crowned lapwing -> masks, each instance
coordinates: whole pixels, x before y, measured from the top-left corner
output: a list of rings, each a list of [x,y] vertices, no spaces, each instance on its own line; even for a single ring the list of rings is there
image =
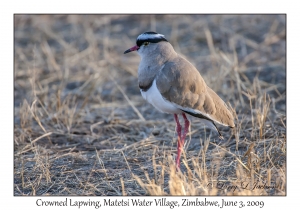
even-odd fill
[[[183,147],[185,138],[189,128],[190,123],[186,115],[187,114],[201,119],[201,121],[218,132],[220,138],[223,138],[215,123],[232,128],[235,127],[233,116],[225,103],[212,89],[208,87],[197,69],[187,60],[175,52],[172,46],[163,35],[155,32],[145,32],[137,37],[136,46],[125,51],[124,54],[134,51],[137,51],[141,58],[138,70],[138,79],[140,91],[144,99],[153,105],[157,109],[162,112],[174,114],[175,121],[177,126],[176,130],[178,135],[177,152],[176,165],[179,170],[180,164],[180,157]],[[178,114],[182,115],[184,119],[184,128],[182,136],[181,134],[181,126],[178,119]]]

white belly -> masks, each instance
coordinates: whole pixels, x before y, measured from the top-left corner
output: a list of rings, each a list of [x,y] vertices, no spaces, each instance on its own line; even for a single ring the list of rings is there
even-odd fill
[[[146,100],[151,104],[158,110],[162,112],[173,114],[178,114],[182,113],[182,111],[174,106],[171,102],[166,101],[162,96],[159,91],[156,84],[156,80],[154,79],[152,86],[145,92],[141,90],[140,90],[143,97]]]

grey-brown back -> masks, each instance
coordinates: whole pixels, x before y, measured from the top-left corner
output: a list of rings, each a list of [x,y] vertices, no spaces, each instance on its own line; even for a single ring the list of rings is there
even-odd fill
[[[178,55],[177,57],[172,59],[165,63],[164,67],[157,73],[156,80],[157,86],[160,92],[165,99],[177,105],[190,112],[195,111],[199,111],[210,119],[216,122],[227,126],[234,127],[234,119],[230,111],[225,103],[212,89],[208,87],[197,69],[189,62],[185,59]]]

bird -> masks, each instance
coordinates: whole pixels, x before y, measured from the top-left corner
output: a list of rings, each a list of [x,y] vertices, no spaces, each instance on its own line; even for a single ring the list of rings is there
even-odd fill
[[[226,104],[205,82],[196,67],[183,57],[176,52],[173,47],[163,34],[150,31],[139,35],[136,40],[136,45],[125,51],[124,54],[135,51],[137,52],[141,59],[138,68],[138,83],[142,97],[148,102],[161,112],[173,114],[176,123],[177,139],[177,147],[176,168],[180,170],[180,157],[182,152],[185,139],[189,129],[190,123],[186,115],[190,115],[194,117],[199,118],[202,123],[219,133],[219,138],[224,139],[216,124],[219,124],[231,128],[235,127],[233,115]],[[184,128],[182,134],[182,127],[179,121],[178,115],[182,115],[184,122]]]

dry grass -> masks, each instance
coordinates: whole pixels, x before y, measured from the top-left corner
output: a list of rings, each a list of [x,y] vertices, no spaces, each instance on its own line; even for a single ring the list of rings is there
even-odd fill
[[[15,40],[14,103],[15,107],[14,118],[14,195],[286,195],[286,81],[285,16],[280,15],[106,15],[15,15]],[[192,124],[182,161],[182,171],[175,174],[174,161],[176,153],[176,137],[173,116],[160,113],[144,101],[140,95],[137,83],[137,67],[140,59],[136,53],[122,55],[125,50],[133,46],[137,35],[150,29],[166,35],[176,50],[194,63],[210,87],[218,93],[231,106],[236,118],[236,129],[233,131],[220,127],[226,141],[220,141],[215,134],[205,129],[198,119],[191,118]],[[274,187],[269,189],[251,189],[258,184]]]

